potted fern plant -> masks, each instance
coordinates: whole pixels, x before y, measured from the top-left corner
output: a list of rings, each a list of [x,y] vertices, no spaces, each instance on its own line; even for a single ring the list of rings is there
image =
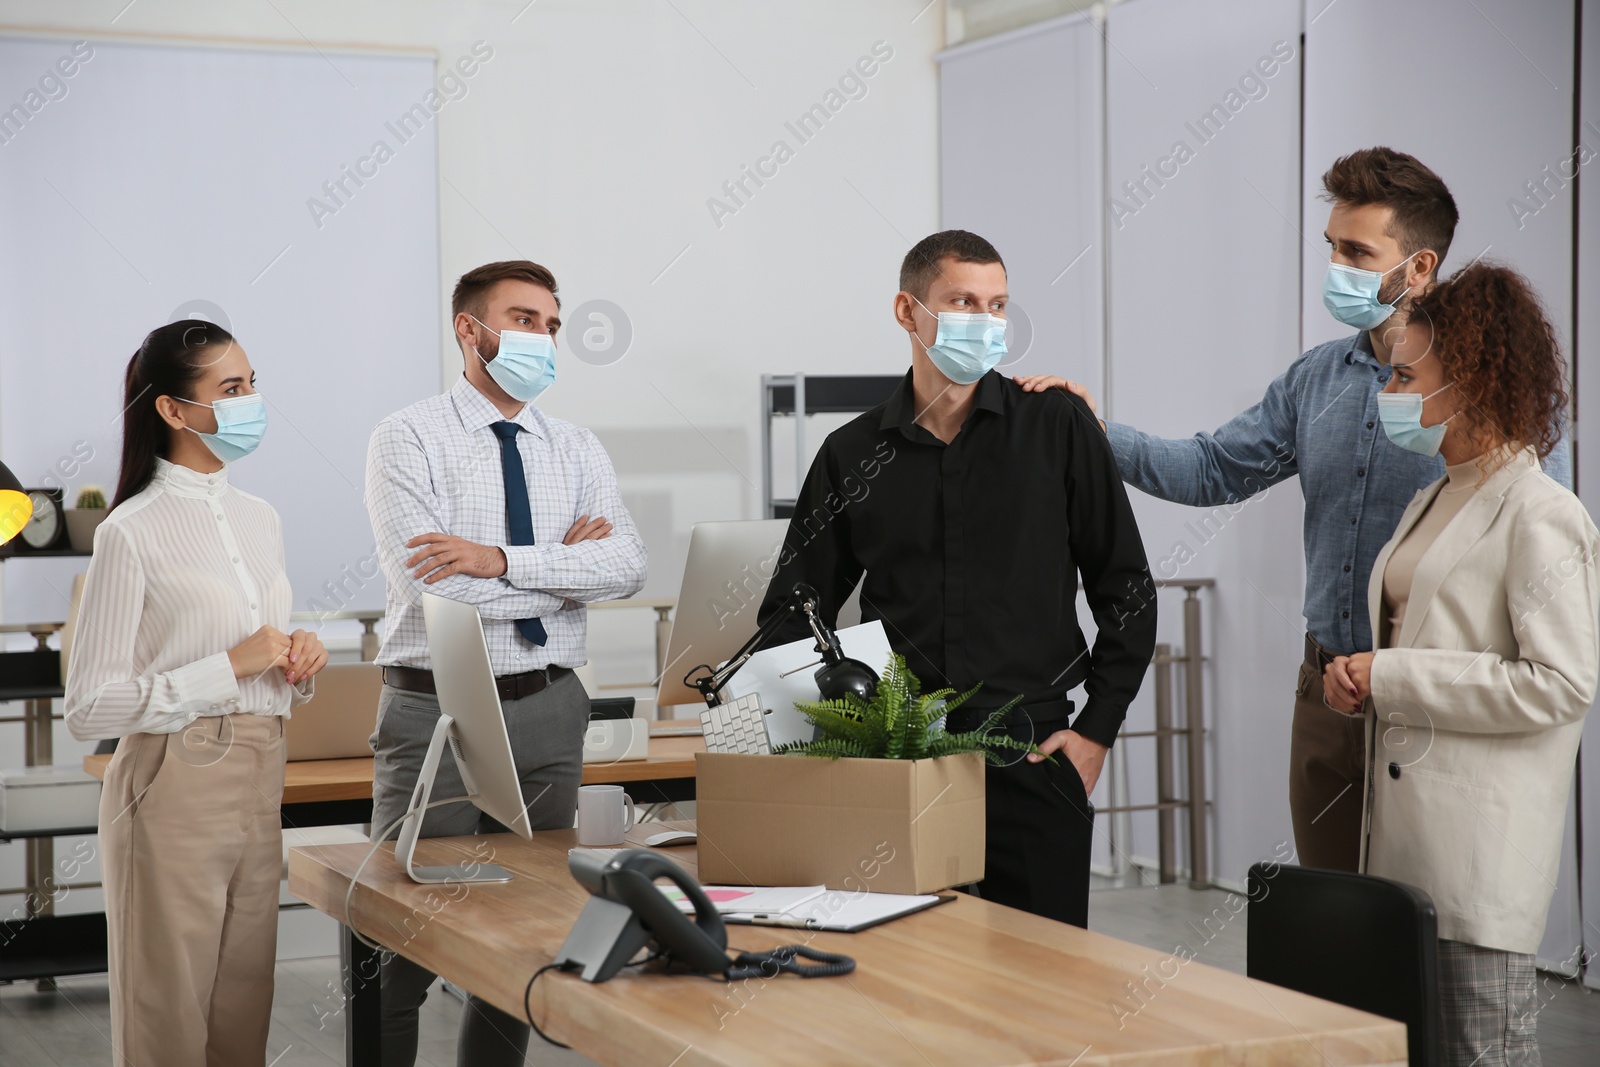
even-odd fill
[[[1036,745],[994,731],[1009,711],[1023,698],[1019,696],[989,715],[973,729],[950,734],[941,725],[948,713],[961,706],[981,689],[981,683],[958,695],[951,687],[922,694],[921,684],[902,656],[893,653],[870,702],[852,693],[840,700],[797,702],[795,706],[819,729],[816,739],[777,746],[773,754],[844,758],[918,760],[977,753],[995,765],[1004,761],[997,749],[1036,752]]]
[[[75,507],[65,512],[70,546],[75,552],[92,552],[95,531],[108,513],[107,503],[103,490],[98,486],[86,485],[79,490]]]
[[[796,706],[819,730],[814,740],[781,746],[769,755],[697,753],[698,872],[704,882],[759,885],[825,885],[832,890],[922,894],[983,879],[985,851],[985,761],[1002,762],[1001,750],[1036,751],[1036,746],[993,730],[1016,701],[994,711],[973,730],[951,733],[944,728],[945,716],[977,693],[977,687],[959,695],[949,688],[925,693],[902,657],[892,656],[870,701],[851,696],[839,701],[798,702]]]

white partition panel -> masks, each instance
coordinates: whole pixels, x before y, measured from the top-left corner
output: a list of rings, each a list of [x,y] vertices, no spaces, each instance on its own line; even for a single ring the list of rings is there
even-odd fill
[[[1239,0],[1202,4],[1178,0],[1131,0],[1110,9],[1108,86],[1110,263],[1111,417],[1160,436],[1181,437],[1215,427],[1260,399],[1268,384],[1299,354],[1299,197],[1300,13],[1297,0]],[[1250,863],[1293,841],[1287,807],[1288,730],[1303,629],[1299,482],[1293,480],[1235,508],[1198,509],[1162,502],[1131,489],[1153,572],[1160,578],[1215,576],[1218,588],[1206,593],[1209,734],[1216,773],[1211,774],[1213,877],[1241,883]],[[1155,800],[1153,743],[1128,740],[1135,802]],[[1161,639],[1182,646],[1181,592],[1162,594]],[[1142,859],[1157,856],[1154,814],[1138,817],[1133,850]],[[1129,730],[1153,726],[1149,686],[1129,719]]]
[[[975,231],[992,241],[1008,264],[1013,352],[1001,370],[1013,374],[1060,373],[1100,388],[1103,362],[1102,272],[1103,246],[1099,209],[1101,153],[1101,37],[1088,16],[1075,15],[952,49],[940,54],[940,163],[942,226]]]
[[[1578,203],[1576,223],[1578,237],[1577,266],[1576,364],[1578,417],[1575,449],[1579,495],[1592,515],[1600,514],[1600,199],[1600,183],[1592,178],[1592,168],[1600,158],[1600,41],[1600,2],[1584,0],[1581,52],[1580,143],[1589,148],[1579,179],[1588,195]],[[1582,846],[1581,913],[1587,920],[1582,927],[1586,959],[1600,962],[1600,714],[1592,710],[1586,723],[1580,757]],[[1590,962],[1585,977],[1587,984],[1600,989],[1600,963]]]
[[[1321,174],[1336,157],[1362,147],[1385,145],[1413,154],[1443,177],[1455,197],[1462,219],[1443,267],[1445,275],[1481,256],[1503,261],[1528,275],[1549,306],[1564,339],[1570,337],[1573,185],[1557,173],[1573,156],[1574,9],[1571,0],[1472,0],[1414,0],[1405,4],[1384,0],[1306,0],[1304,203],[1307,238],[1304,279],[1304,336],[1306,347],[1348,332],[1325,312],[1319,294],[1328,254],[1321,234],[1328,206],[1319,199]]]
[[[1442,176],[1456,198],[1462,219],[1443,269],[1447,274],[1482,256],[1504,262],[1527,275],[1542,296],[1564,340],[1572,337],[1573,220],[1576,161],[1574,143],[1575,9],[1571,0],[1547,0],[1532,4],[1509,0],[1423,0],[1402,4],[1377,0],[1306,0],[1305,210],[1308,243],[1304,258],[1304,340],[1309,345],[1347,332],[1326,314],[1319,297],[1327,253],[1319,234],[1328,207],[1319,200],[1321,172],[1340,154],[1381,143],[1415,155]],[[1566,852],[1540,956],[1540,962],[1570,970],[1580,939],[1574,819],[1568,819]],[[1589,130],[1590,152],[1600,145]]]

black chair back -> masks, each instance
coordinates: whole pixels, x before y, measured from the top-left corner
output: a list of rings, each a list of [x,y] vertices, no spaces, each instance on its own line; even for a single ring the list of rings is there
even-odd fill
[[[1430,897],[1420,889],[1385,879],[1354,873],[1258,863],[1248,871],[1247,976],[1406,1023],[1408,1030],[1409,1063],[1415,1067],[1436,1067],[1440,1064],[1437,956],[1437,914]]]

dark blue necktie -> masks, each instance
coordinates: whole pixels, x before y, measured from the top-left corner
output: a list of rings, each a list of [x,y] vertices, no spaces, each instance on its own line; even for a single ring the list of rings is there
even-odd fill
[[[508,544],[514,546],[535,544],[525,473],[516,438],[520,428],[515,422],[501,421],[493,423],[491,427],[500,440],[507,513]],[[544,646],[548,637],[541,619],[535,618],[515,620],[518,632],[533,645]]]

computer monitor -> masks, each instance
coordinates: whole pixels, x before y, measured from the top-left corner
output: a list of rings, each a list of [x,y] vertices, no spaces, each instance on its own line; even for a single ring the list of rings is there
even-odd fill
[[[789,520],[767,520],[704,522],[693,525],[684,575],[666,650],[666,667],[657,692],[657,706],[705,703],[697,690],[683,682],[684,675],[701,663],[715,667],[730,658],[757,629],[757,617],[769,583],[776,569]]]
[[[406,821],[402,825],[395,852],[411,878],[420,883],[510,881],[510,873],[495,864],[415,866],[413,854],[445,744],[449,744],[470,801],[518,835],[528,839],[532,833],[478,610],[472,605],[424,592],[422,596],[430,656],[441,714],[427,751]]]

